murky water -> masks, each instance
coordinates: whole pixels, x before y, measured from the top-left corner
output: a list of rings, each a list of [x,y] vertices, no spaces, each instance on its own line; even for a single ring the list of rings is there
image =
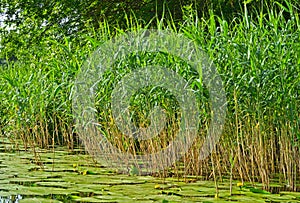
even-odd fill
[[[95,164],[90,157],[79,150],[71,152],[63,148],[56,148],[54,153],[51,151],[39,150],[35,157],[34,152],[25,152],[20,146],[17,150],[14,145],[4,138],[0,140],[0,203],[4,203],[67,202],[176,202],[232,202],[284,202],[282,201],[296,202],[300,201],[300,193],[295,192],[277,191],[274,186],[273,192],[278,194],[269,194],[265,191],[261,192],[261,187],[258,183],[255,188],[249,186],[241,189],[236,186],[236,180],[233,187],[233,195],[229,196],[229,181],[219,183],[219,198],[215,198],[215,190],[213,181],[205,181],[198,179],[187,177],[193,180],[188,183],[176,178],[168,178],[164,180],[150,176],[132,176],[116,173],[116,171],[111,169],[105,168],[99,164]]]

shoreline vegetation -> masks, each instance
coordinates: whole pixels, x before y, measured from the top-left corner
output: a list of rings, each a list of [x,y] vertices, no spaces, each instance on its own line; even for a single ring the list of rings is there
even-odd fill
[[[182,177],[190,175],[221,181],[225,175],[242,182],[261,182],[264,189],[268,189],[273,178],[278,178],[282,184],[296,191],[300,178],[300,34],[299,5],[290,4],[286,0],[286,5],[275,3],[248,13],[247,3],[243,4],[243,13],[229,21],[210,10],[208,18],[200,18],[192,8],[187,6],[183,8],[183,21],[178,23],[162,18],[153,20],[158,22],[156,27],[148,23],[149,27],[132,16],[127,16],[127,28],[112,27],[107,21],[100,22],[98,29],[92,29],[86,34],[77,38],[63,37],[59,40],[48,38],[31,45],[28,52],[17,60],[0,66],[0,127],[1,133],[12,141],[22,139],[25,149],[47,148],[51,149],[63,144],[71,150],[81,144],[74,127],[74,120],[72,112],[72,90],[77,73],[84,62],[99,45],[128,31],[134,31],[144,28],[166,29],[183,34],[197,43],[213,60],[223,81],[227,99],[227,116],[223,132],[215,151],[206,160],[198,161],[199,150],[209,124],[209,99],[202,87],[196,88],[204,116],[198,138],[187,154],[179,161],[172,166],[173,174],[168,173],[168,169],[159,172],[159,177]],[[157,145],[166,145],[178,128],[177,118],[170,116],[170,122],[163,135],[156,141],[140,143],[119,133],[113,123],[108,107],[112,85],[102,80],[96,99],[99,123],[103,132],[115,145],[124,151],[132,153],[148,153],[147,145],[157,150]],[[171,65],[180,63],[176,59],[160,55],[153,56],[145,54],[143,63],[149,61]],[[166,102],[165,110],[171,115],[178,112],[173,108],[176,103],[165,90],[157,102]],[[120,63],[124,69],[137,63],[136,56],[132,57]],[[140,100],[131,104],[139,113],[139,108],[146,108],[141,95]],[[115,80],[117,76],[112,73],[108,73],[107,79]],[[137,123],[143,118],[138,113],[134,115]],[[154,96],[141,92],[148,100]]]
[[[215,190],[214,181],[202,179],[194,176],[160,178],[153,176],[142,176],[123,174],[118,173],[116,170],[104,167],[100,164],[95,164],[91,158],[80,149],[72,151],[67,151],[64,146],[55,148],[55,155],[51,150],[39,149],[39,158],[38,163],[31,150],[25,151],[21,142],[18,149],[6,138],[0,137],[0,154],[1,158],[0,171],[0,202],[38,203],[43,202],[59,203],[64,202],[72,203],[102,202],[133,202],[131,201],[146,202],[226,202],[298,202],[300,197],[299,192],[291,192],[289,188],[282,186],[277,183],[278,179],[274,180],[268,191],[262,189],[262,184],[245,182],[243,184],[238,180],[234,180],[232,190],[229,190],[230,184],[228,179],[225,179],[218,185],[220,192],[217,199],[215,195]]]

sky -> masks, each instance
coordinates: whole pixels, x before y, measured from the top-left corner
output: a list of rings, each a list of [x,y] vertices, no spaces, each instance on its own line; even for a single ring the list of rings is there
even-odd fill
[[[3,15],[4,14],[0,14],[0,25],[2,28],[3,24],[3,20],[5,19]]]
[[[5,14],[4,13],[0,13],[0,27],[4,27],[4,23],[3,22],[5,19]],[[0,52],[1,50],[1,43],[0,45]],[[10,28],[7,28],[7,30],[10,30]],[[1,41],[1,37],[0,35],[0,39]]]
[[[3,27],[4,25],[3,21],[5,20],[5,14],[4,13],[0,13],[0,27]],[[9,31],[9,28],[8,29]]]
[[[5,16],[1,13],[0,14],[0,27],[3,27],[4,26],[3,21],[5,20]],[[0,53],[1,51],[2,46],[0,43]],[[1,37],[0,35],[0,39],[1,41]]]
[[[5,17],[4,13],[0,13],[0,25],[2,28],[3,24],[4,19],[5,21]],[[5,12],[5,11],[4,10],[4,12]]]

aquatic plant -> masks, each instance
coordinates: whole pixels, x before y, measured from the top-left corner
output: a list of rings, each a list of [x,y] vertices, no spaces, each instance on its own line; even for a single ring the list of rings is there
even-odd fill
[[[199,151],[210,120],[207,90],[194,82],[195,89],[198,93],[199,103],[202,108],[201,116],[203,116],[198,138],[188,152],[168,170],[159,172],[160,176],[180,176],[194,175],[207,179],[214,177],[216,184],[226,175],[231,174],[233,178],[252,182],[261,181],[267,189],[273,176],[279,176],[281,183],[295,189],[300,174],[299,157],[299,124],[300,56],[300,33],[299,8],[291,4],[284,5],[277,3],[265,5],[254,14],[248,14],[246,2],[243,7],[244,12],[229,22],[214,14],[211,9],[209,19],[204,19],[196,15],[192,9],[184,8],[185,19],[178,28],[173,22],[157,18],[157,29],[168,29],[183,34],[193,40],[209,55],[216,65],[224,83],[228,104],[227,118],[223,133],[214,153],[205,160],[199,160]],[[1,133],[13,140],[21,137],[27,149],[41,147],[55,149],[55,145],[66,145],[71,149],[79,142],[74,126],[72,108],[72,88],[78,71],[90,54],[102,43],[129,30],[137,30],[146,26],[133,17],[128,17],[128,30],[110,27],[105,21],[101,23],[98,30],[91,30],[79,39],[64,38],[63,42],[48,38],[38,44],[32,46],[30,51],[20,49],[20,55],[24,51],[24,57],[20,60],[0,68],[0,116]],[[118,78],[135,64],[159,63],[167,65],[188,78],[193,79],[193,73],[185,73],[188,65],[173,57],[164,54],[152,55],[146,54],[139,58],[133,55],[120,63],[119,72],[107,72],[107,79],[100,84],[96,102],[101,130],[113,144],[125,152],[140,154],[152,152],[168,145],[168,140],[176,135],[180,111],[169,92],[157,88],[152,89],[152,95],[148,95],[150,88],[137,93],[132,101],[133,120],[141,126],[147,112],[143,113],[140,109],[150,109],[153,103],[165,104],[164,108],[169,114],[169,122],[164,131],[156,140],[138,142],[119,133],[109,110],[110,95],[113,79]],[[236,157],[235,164],[229,163],[233,152]],[[144,101],[152,99],[152,103],[145,105]],[[39,156],[36,152],[37,161]]]

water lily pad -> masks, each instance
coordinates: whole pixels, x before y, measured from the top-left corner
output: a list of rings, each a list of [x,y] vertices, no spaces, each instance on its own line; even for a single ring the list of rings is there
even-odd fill
[[[48,187],[61,188],[66,189],[71,187],[75,184],[74,183],[60,182],[36,182],[35,185],[44,187]]]
[[[14,178],[10,179],[9,183],[12,184],[17,184],[26,186],[30,186],[39,181],[41,181],[41,179],[37,177],[28,177],[24,178]]]
[[[229,181],[219,182],[219,198],[215,198],[215,185],[213,181],[200,181],[198,177],[193,176],[182,178],[170,178],[162,179],[151,176],[131,176],[119,174],[113,169],[105,168],[100,164],[96,164],[90,159],[88,155],[69,152],[62,147],[54,148],[60,150],[54,153],[52,151],[42,150],[39,151],[40,158],[38,161],[43,165],[37,165],[32,152],[21,151],[17,153],[10,152],[0,153],[0,166],[5,166],[0,168],[0,196],[6,197],[20,195],[24,198],[20,202],[103,202],[296,202],[300,200],[300,193],[279,192],[279,194],[268,194],[263,191],[254,191],[250,183],[243,183],[247,186],[241,189],[235,185],[238,181],[234,181],[233,196],[229,196]],[[274,180],[275,184],[271,187],[280,187],[279,182]],[[263,188],[261,184],[256,184],[257,189]]]
[[[75,197],[77,198],[73,198],[73,201],[82,203],[87,202],[91,203],[98,202],[103,202],[112,203],[116,203],[118,202],[116,198],[116,200],[112,200],[108,201],[109,200],[103,200],[91,197],[86,197],[80,198],[82,197]]]
[[[8,166],[3,164],[0,164],[0,169],[5,168],[9,167]]]
[[[19,191],[25,188],[28,188],[26,187],[21,185],[11,184],[3,184],[1,185],[0,186],[0,191],[9,192],[13,195],[15,195],[19,194]]]
[[[250,188],[250,191],[254,193],[263,194],[270,194],[270,192],[257,188]]]
[[[40,202],[45,203],[62,203],[61,201],[49,199],[41,198],[25,198],[27,199],[23,199],[19,200],[19,203],[42,203]]]

